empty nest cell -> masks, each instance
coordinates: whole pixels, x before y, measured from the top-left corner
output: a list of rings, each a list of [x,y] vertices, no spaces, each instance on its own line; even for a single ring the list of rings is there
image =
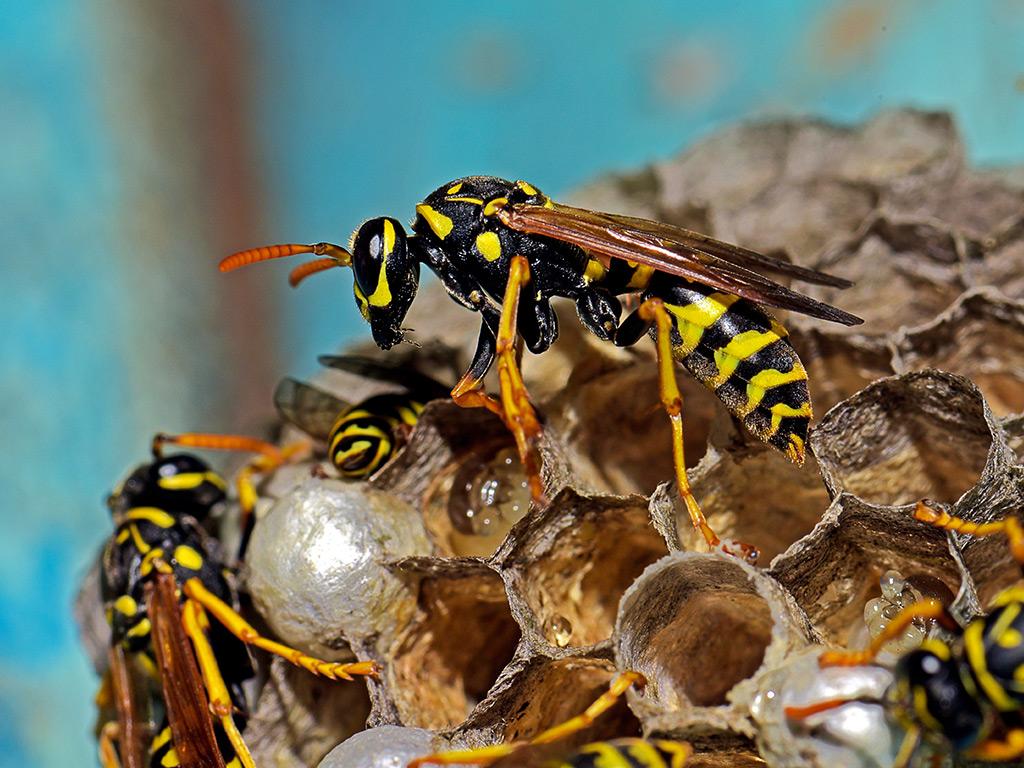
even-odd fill
[[[751,677],[760,666],[773,637],[773,609],[751,580],[751,572],[732,560],[719,556],[684,553],[666,558],[649,568],[622,600],[617,625],[616,655],[620,668],[640,671],[649,680],[642,697],[657,703],[661,709],[671,711],[690,706],[708,707],[726,704],[726,694],[738,683]]]
[[[647,566],[666,553],[666,543],[651,525],[646,500],[641,497],[584,496],[568,489],[554,499],[551,505],[520,536],[516,546],[502,561],[510,585],[532,614],[535,629],[546,643],[557,648],[590,646],[606,640],[611,636],[620,597]]]
[[[811,445],[832,496],[846,491],[866,501],[881,504],[908,504],[924,498],[951,503],[976,484],[987,461],[993,438],[985,413],[984,401],[976,388],[964,378],[936,371],[926,371],[879,380],[828,412],[811,436]]]
[[[416,614],[387,653],[386,679],[404,725],[435,729],[449,728],[463,721],[474,706],[483,699],[514,654],[520,638],[520,629],[511,614],[501,578],[487,567],[472,561],[461,563],[455,561],[418,575],[418,600]]]

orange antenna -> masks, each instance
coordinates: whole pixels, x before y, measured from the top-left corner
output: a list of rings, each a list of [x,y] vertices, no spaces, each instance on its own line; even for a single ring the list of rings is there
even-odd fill
[[[289,275],[289,284],[293,287],[297,286],[308,277],[331,268],[344,266],[332,257],[325,257],[304,263],[294,268]]]
[[[351,255],[346,249],[334,244],[323,242],[309,245],[297,244],[285,244],[265,246],[239,251],[224,258],[219,265],[220,272],[226,272],[255,263],[279,258],[308,253],[329,257],[338,266],[349,266],[351,262]]]
[[[262,440],[246,436],[199,433],[185,433],[177,435],[158,433],[153,440],[153,453],[157,456],[161,455],[163,445],[171,444],[184,447],[201,448],[216,450],[240,451],[260,454],[275,462],[280,463],[283,459],[281,451],[277,446]]]

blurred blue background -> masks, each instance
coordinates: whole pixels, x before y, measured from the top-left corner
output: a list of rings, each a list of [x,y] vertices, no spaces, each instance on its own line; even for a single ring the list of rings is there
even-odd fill
[[[331,240],[343,242],[364,217],[385,213],[408,219],[420,197],[450,178],[474,172],[529,179],[556,195],[606,169],[626,169],[666,156],[728,121],[759,116],[805,113],[853,122],[891,105],[952,109],[976,163],[1024,163],[1024,3],[1019,0],[708,2],[454,2],[432,3],[292,2],[7,0],[0,8],[0,208],[4,237],[0,326],[0,424],[9,448],[0,481],[0,766],[93,765],[91,698],[97,681],[77,645],[70,609],[77,580],[109,530],[102,497],[130,465],[144,458],[149,437],[157,429],[255,430],[269,411],[269,396],[278,375],[313,371],[316,354],[365,332],[351,302],[348,275],[331,273],[288,296],[282,266],[222,277],[214,269],[219,255],[262,242]]]

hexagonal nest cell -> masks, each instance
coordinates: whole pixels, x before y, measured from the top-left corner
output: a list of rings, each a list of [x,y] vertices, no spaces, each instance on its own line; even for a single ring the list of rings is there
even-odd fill
[[[676,497],[667,417],[660,406],[652,346],[647,339],[625,350],[599,340],[580,326],[571,303],[557,305],[562,336],[547,353],[523,359],[523,372],[545,430],[540,449],[547,507],[531,508],[506,425],[493,414],[437,400],[427,406],[404,448],[367,483],[311,478],[308,463],[285,467],[261,487],[277,504],[262,501],[245,578],[262,625],[305,650],[380,662],[381,678],[368,684],[303,682],[303,671],[264,664],[246,737],[267,765],[311,765],[338,740],[365,726],[404,726],[391,754],[388,740],[373,741],[372,766],[396,768],[416,745],[475,746],[528,738],[584,710],[620,671],[639,670],[649,681],[572,742],[644,734],[690,739],[699,749],[690,765],[747,765],[761,743],[771,765],[801,764],[768,745],[753,704],[765,680],[780,678],[803,650],[818,643],[859,646],[867,642],[864,603],[878,595],[880,575],[893,568],[921,591],[951,602],[959,619],[975,617],[999,589],[1022,578],[1001,537],[978,539],[946,533],[912,519],[913,504],[924,496],[951,513],[979,523],[1024,509],[1024,189],[1018,176],[969,168],[952,120],[941,114],[900,110],[851,128],[805,120],[735,126],[649,168],[596,181],[567,202],[674,223],[857,281],[852,289],[794,287],[864,317],[864,325],[847,328],[780,311],[808,374],[815,409],[806,464],[799,468],[743,431],[710,392],[677,369],[683,392],[687,463],[695,496],[717,532],[759,546],[761,569],[705,550]],[[480,317],[454,304],[439,286],[425,283],[407,320],[420,344],[389,352],[441,381],[452,382],[452,361],[472,358]],[[349,402],[380,385],[330,374]],[[97,611],[95,595],[79,604],[84,626]],[[803,686],[814,665],[802,664]],[[494,372],[483,383],[497,392]]]

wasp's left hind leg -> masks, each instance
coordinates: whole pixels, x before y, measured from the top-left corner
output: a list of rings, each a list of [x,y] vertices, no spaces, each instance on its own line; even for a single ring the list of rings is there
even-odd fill
[[[692,491],[686,471],[683,432],[683,398],[677,382],[672,346],[672,321],[661,299],[653,297],[646,299],[637,310],[624,321],[615,342],[620,345],[629,345],[639,339],[645,331],[654,328],[659,376],[659,387],[662,406],[670,418],[672,433],[673,461],[678,491],[687,511],[693,526],[703,537],[710,548],[723,551],[752,563],[757,561],[759,553],[755,547],[735,540],[722,540],[709,525]]]

